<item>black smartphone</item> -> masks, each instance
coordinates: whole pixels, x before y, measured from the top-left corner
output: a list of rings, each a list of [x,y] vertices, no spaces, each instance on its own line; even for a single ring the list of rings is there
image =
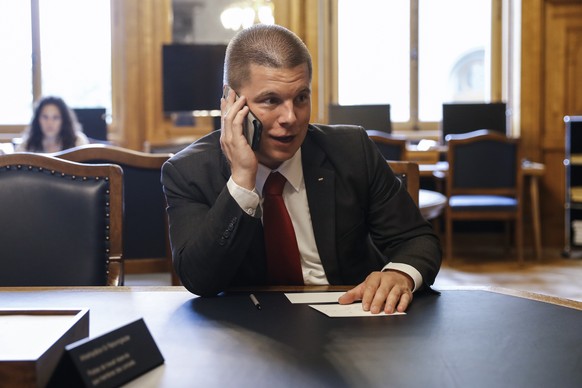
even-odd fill
[[[245,121],[243,123],[243,133],[247,140],[252,150],[256,151],[259,147],[262,131],[263,127],[261,121],[249,110],[248,114]],[[225,85],[223,91],[223,97],[226,98],[230,89],[229,85]],[[238,94],[234,93],[236,94],[236,99],[238,99]]]

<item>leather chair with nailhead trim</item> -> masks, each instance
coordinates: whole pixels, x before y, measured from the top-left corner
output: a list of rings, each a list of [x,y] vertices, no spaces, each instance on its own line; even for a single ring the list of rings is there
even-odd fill
[[[71,162],[41,154],[27,153],[0,155],[0,218],[2,222],[2,231],[0,235],[0,286],[88,286],[123,285],[122,231],[122,205],[123,201],[122,168],[113,164],[89,165]]]

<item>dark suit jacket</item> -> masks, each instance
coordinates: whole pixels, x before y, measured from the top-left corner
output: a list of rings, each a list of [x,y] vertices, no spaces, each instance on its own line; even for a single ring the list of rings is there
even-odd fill
[[[433,283],[441,262],[440,244],[431,227],[423,218],[401,182],[392,172],[361,126],[341,126],[310,125],[302,149],[302,160],[307,197],[317,246],[327,278],[331,284],[355,285],[363,281],[370,272],[380,270],[388,261],[405,263],[414,267],[422,274],[425,286]],[[232,173],[219,145],[220,131],[216,131],[197,141],[171,158],[162,168],[162,181],[167,199],[170,225],[170,238],[175,269],[187,289],[198,295],[214,295],[232,286],[261,285],[266,283],[266,262],[261,219],[246,214],[229,193],[226,183]]]

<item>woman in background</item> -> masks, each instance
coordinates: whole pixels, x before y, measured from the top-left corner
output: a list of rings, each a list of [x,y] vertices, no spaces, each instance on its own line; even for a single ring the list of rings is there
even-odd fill
[[[55,152],[89,143],[87,136],[83,133],[80,123],[78,122],[74,113],[65,103],[61,98],[52,96],[41,99],[37,104],[32,121],[28,128],[24,131],[22,143],[15,148],[18,153],[24,151],[29,152],[48,153]]]

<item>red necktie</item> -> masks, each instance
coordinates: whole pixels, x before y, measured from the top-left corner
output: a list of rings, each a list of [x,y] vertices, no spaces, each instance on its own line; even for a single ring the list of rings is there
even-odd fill
[[[285,177],[278,172],[272,172],[266,180],[263,190],[264,195],[263,210],[263,221],[267,261],[268,276],[270,284],[286,285],[304,285],[301,267],[300,256],[295,234],[292,223],[282,197],[283,188],[287,181]]]

